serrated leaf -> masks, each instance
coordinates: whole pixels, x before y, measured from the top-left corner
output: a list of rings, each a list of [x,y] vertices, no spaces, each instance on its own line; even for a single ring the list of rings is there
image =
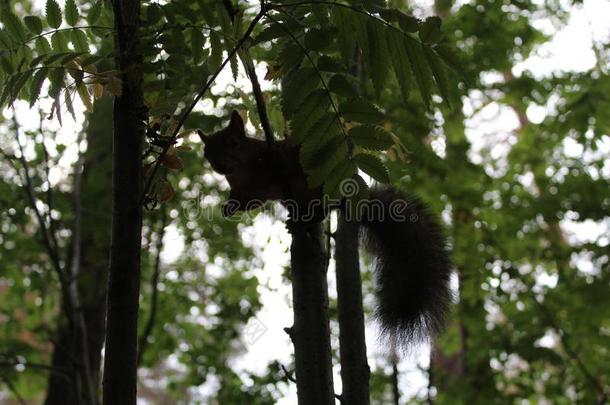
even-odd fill
[[[383,113],[374,105],[364,98],[354,98],[340,104],[338,108],[340,114],[348,120],[363,123],[373,124],[382,121],[384,117]]]
[[[101,15],[102,9],[102,0],[98,0],[93,3],[93,4],[89,10],[86,18],[89,25],[93,25],[97,22]]]
[[[70,26],[74,26],[77,24],[79,16],[78,10],[77,8],[74,0],[66,0],[65,3],[64,12],[66,21]]]
[[[205,45],[205,38],[199,28],[194,27],[190,29],[191,51],[193,55],[195,61],[198,62],[203,59],[203,49]]]
[[[231,58],[230,59],[230,66],[232,74],[234,81],[236,81],[238,76],[239,70],[238,60],[236,55],[235,55]]]
[[[45,10],[46,14],[47,22],[49,26],[56,29],[61,26],[62,20],[61,10],[57,1],[53,0],[47,0]]]
[[[297,45],[291,42],[285,45],[280,51],[278,57],[278,61],[280,65],[281,69],[283,75],[287,75],[294,68],[300,64],[304,58],[304,54],[301,48]]]
[[[350,11],[346,10],[342,7],[333,7],[330,9],[332,22],[338,28],[337,40],[340,52],[346,64],[352,63],[355,49],[355,32],[352,19],[352,15]]]
[[[260,33],[253,38],[251,45],[255,45],[263,42],[267,42],[287,35],[286,31],[278,24],[273,23],[268,26]]]
[[[369,45],[368,64],[370,70],[370,74],[378,99],[383,89],[388,75],[388,73],[390,56],[387,44],[385,27],[381,23],[370,20],[367,25]]]
[[[300,69],[290,76],[289,80],[282,90],[282,106],[283,112],[286,118],[290,118],[298,106],[302,103],[309,93],[317,87],[320,81],[320,77],[314,68],[308,67]]]
[[[0,65],[4,71],[6,73],[10,75],[14,72],[14,67],[10,58],[4,55],[0,55]]]
[[[451,47],[444,44],[441,44],[434,46],[434,50],[445,63],[452,69],[457,72],[464,77],[466,77],[466,73],[464,69],[464,64],[457,53],[456,53],[455,49]]]
[[[38,54],[46,54],[51,53],[52,49],[47,39],[43,37],[40,37],[35,40],[35,48]]]
[[[425,56],[430,66],[441,95],[446,103],[450,108],[449,92],[448,73],[443,61],[440,58],[432,49],[428,44],[422,44]]]
[[[4,24],[5,28],[12,37],[12,38],[21,43],[25,41],[26,38],[25,31],[20,19],[14,14],[7,10],[3,10],[0,21]]]
[[[66,90],[64,93],[64,99],[66,107],[68,111],[74,120],[76,120],[75,110],[74,110],[72,98],[70,91]]]
[[[212,72],[216,71],[222,63],[222,48],[220,39],[219,35],[215,32],[211,30],[209,38],[210,37],[211,54],[207,61],[208,67]]]
[[[339,187],[343,181],[350,178],[355,174],[357,169],[355,164],[349,159],[346,159],[337,165],[329,175],[324,184],[323,189],[323,193],[332,199],[336,198],[341,197],[339,191]]]
[[[74,47],[75,51],[88,53],[89,51],[88,39],[84,31],[76,29],[71,32],[71,41]]]
[[[92,112],[93,110],[93,105],[91,100],[91,96],[86,85],[82,83],[81,84],[81,85],[77,87],[78,94],[85,107],[88,112]]]
[[[291,134],[291,140],[295,145],[302,143],[311,128],[327,111],[330,103],[326,92],[322,89],[317,89],[310,93],[299,107],[297,112],[291,122],[292,133]]]
[[[37,35],[41,34],[43,27],[42,22],[40,18],[36,16],[25,16],[24,18],[24,22],[29,31],[34,34]]]
[[[301,146],[301,155],[303,164],[306,168],[311,166],[311,159],[315,158],[316,152],[341,133],[341,127],[335,114],[331,113],[326,113],[311,127]]]
[[[421,26],[419,30],[419,36],[421,40],[425,43],[434,44],[440,41],[442,37],[441,24],[441,20],[438,16],[427,17]]]
[[[325,30],[317,28],[311,28],[305,35],[304,40],[304,44],[307,49],[317,51],[323,51],[331,44],[332,40],[329,30]]]
[[[384,163],[377,157],[370,154],[361,153],[357,154],[353,157],[359,169],[361,170],[372,178],[380,182],[385,183],[389,183],[389,177],[388,170]]]
[[[356,97],[358,93],[355,86],[345,75],[339,74],[334,74],[328,82],[328,87],[330,91],[341,96],[348,97]]]
[[[389,149],[394,143],[392,136],[380,126],[370,125],[363,125],[359,126],[353,127],[348,132],[349,139],[356,145],[370,150],[383,151]]]
[[[54,52],[61,52],[59,53],[69,52],[67,35],[65,31],[59,31],[54,33],[51,37],[51,42]]]
[[[50,83],[48,93],[51,98],[55,99],[60,93],[64,83],[64,75],[65,71],[63,67],[57,68],[50,69],[48,76]]]
[[[44,67],[37,71],[33,78],[31,82],[30,87],[29,97],[30,107],[32,107],[38,99],[42,85],[47,76],[48,70],[46,67]]]
[[[13,41],[11,37],[8,33],[3,27],[1,30],[0,28],[0,45],[2,49],[12,49],[13,47]]]
[[[409,61],[404,42],[404,34],[394,31],[388,33],[387,37],[393,69],[403,96],[403,100],[407,103],[411,87],[411,83],[413,79],[412,71],[409,65]]]
[[[334,138],[316,153],[315,159],[311,160],[310,157],[300,155],[300,160],[303,164],[304,159],[309,160],[310,166],[302,165],[307,175],[307,183],[310,188],[321,186],[336,166],[347,158],[348,150],[344,139],[340,137]]]
[[[11,103],[16,100],[20,93],[23,88],[30,77],[30,72],[22,72],[15,75],[15,79],[12,83],[11,90],[11,96],[10,101]]]
[[[430,95],[431,91],[432,75],[420,43],[409,37],[405,36],[404,44],[420,93],[420,94],[427,109],[430,105]]]

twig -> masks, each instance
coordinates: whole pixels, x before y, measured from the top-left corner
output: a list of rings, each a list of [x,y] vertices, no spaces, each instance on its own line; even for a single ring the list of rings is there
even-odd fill
[[[146,323],[144,331],[138,342],[138,348],[137,365],[139,366],[143,357],[143,353],[148,346],[148,339],[151,333],[156,320],[158,297],[158,287],[160,276],[160,261],[161,251],[163,247],[163,240],[167,223],[167,214],[165,209],[162,209],[161,216],[161,224],[156,245],[156,253],[153,276],[151,282],[152,295],[151,298],[151,307],[149,317]]]
[[[24,398],[20,395],[18,391],[14,385],[7,376],[2,376],[2,379],[7,386],[9,390],[20,404],[23,405],[27,405],[27,403]]]

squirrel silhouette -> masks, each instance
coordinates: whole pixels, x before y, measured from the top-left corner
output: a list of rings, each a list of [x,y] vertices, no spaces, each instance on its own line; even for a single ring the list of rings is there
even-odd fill
[[[381,326],[381,334],[405,350],[410,344],[425,341],[442,330],[452,299],[450,284],[451,264],[440,224],[420,199],[405,194],[393,187],[371,187],[366,203],[370,209],[374,204],[378,209],[365,210],[368,215],[353,215],[360,226],[361,240],[374,259],[374,269],[377,303],[376,316]],[[205,144],[204,155],[216,172],[225,176],[231,188],[229,198],[222,210],[224,215],[255,208],[270,200],[280,201],[285,204],[288,199],[295,202],[298,209],[322,200],[322,188],[309,189],[304,172],[299,163],[298,146],[291,145],[289,139],[277,141],[273,153],[264,141],[247,137],[241,116],[233,110],[228,126],[210,135],[199,134]],[[325,217],[328,207],[312,204],[318,208],[312,220],[321,220]]]

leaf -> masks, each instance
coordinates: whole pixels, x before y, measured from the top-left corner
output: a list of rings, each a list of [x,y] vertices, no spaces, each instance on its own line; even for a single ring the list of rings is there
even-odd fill
[[[77,89],[79,96],[85,107],[88,112],[92,112],[93,110],[93,105],[91,100],[91,96],[86,85],[82,82],[77,88]]]
[[[340,197],[339,191],[339,187],[343,181],[347,179],[352,177],[356,173],[357,169],[352,160],[346,159],[336,166],[330,174],[324,183],[323,190],[324,194],[331,198],[335,198]]]
[[[74,0],[66,0],[65,3],[64,12],[66,21],[70,26],[74,26],[77,24],[79,16],[78,10],[77,8]]]
[[[173,170],[179,170],[183,168],[183,164],[181,158],[175,155],[166,154],[160,161],[161,165]]]
[[[21,43],[25,41],[26,38],[25,31],[20,19],[14,14],[8,10],[4,10],[1,17],[1,21],[8,32],[15,40]]]
[[[263,42],[267,42],[287,35],[286,31],[278,24],[273,23],[268,26],[260,33],[254,37],[251,43],[252,46]]]
[[[436,16],[426,18],[419,31],[419,36],[423,43],[434,44],[440,41],[443,35],[441,29],[441,19]]]
[[[93,25],[97,22],[101,15],[102,9],[102,0],[98,0],[93,3],[93,4],[89,10],[86,18],[89,25]]]
[[[438,87],[440,93],[448,107],[450,107],[448,76],[447,70],[445,65],[438,55],[434,52],[430,46],[426,44],[422,44],[424,52],[432,71],[434,77]]]
[[[382,121],[384,117],[383,113],[374,105],[364,98],[354,98],[340,104],[338,108],[340,114],[345,118],[351,121],[373,124]]]
[[[54,68],[49,71],[48,78],[50,82],[48,93],[51,98],[56,98],[59,94],[62,88],[63,88],[64,76],[65,71],[62,66],[62,68]]]
[[[310,163],[311,166],[303,165],[305,171],[307,174],[307,183],[310,188],[314,188],[322,185],[333,170],[338,164],[346,159],[348,151],[344,139],[340,137],[335,137],[328,143],[318,150],[314,159],[304,163]],[[309,159],[309,157],[300,155],[300,159],[303,164],[303,159]]]
[[[323,55],[318,58],[317,65],[318,69],[322,71],[329,72],[344,72],[345,70],[344,66],[337,60],[325,55]]]
[[[420,20],[410,15],[405,14],[405,13],[398,9],[387,9],[379,12],[382,18],[389,22],[397,22],[403,31],[411,33],[417,32],[420,24]]]
[[[330,9],[331,13],[331,18],[334,24],[338,28],[337,40],[339,47],[339,49],[345,63],[348,64],[352,63],[355,49],[355,31],[352,18],[353,16],[351,12],[341,7],[333,7]]]
[[[14,71],[14,67],[9,57],[8,57],[4,55],[0,54],[0,65],[4,71],[4,72],[8,74],[12,74]]]
[[[38,54],[45,54],[49,53],[53,50],[52,49],[47,39],[43,37],[40,37],[35,40],[35,48]]]
[[[322,89],[317,89],[310,93],[299,107],[297,112],[291,122],[292,133],[291,136],[291,140],[294,144],[298,144],[302,143],[311,128],[327,111],[330,103],[326,92]]]
[[[29,97],[30,107],[32,107],[38,99],[42,85],[47,76],[48,70],[46,67],[44,67],[37,71],[32,80],[30,86]]]
[[[211,31],[209,36],[210,38],[211,54],[207,61],[208,67],[212,72],[216,71],[222,63],[222,48],[220,39],[219,35],[215,32]]]
[[[367,25],[369,45],[368,59],[367,62],[370,70],[370,74],[378,99],[383,89],[388,75],[388,73],[390,56],[387,44],[385,27],[380,23],[370,20]]]
[[[60,31],[54,33],[51,37],[51,43],[53,47],[53,51],[62,53],[69,52],[67,35],[66,32]]]
[[[404,42],[404,34],[394,31],[390,31],[387,36],[388,46],[390,50],[390,54],[394,72],[398,82],[405,104],[407,103],[411,87],[411,83],[413,79],[412,71],[409,65],[409,61]]]
[[[317,28],[311,28],[305,35],[304,40],[304,44],[307,49],[315,51],[322,51],[326,49],[330,45],[332,41],[332,37],[328,29],[324,30]]]
[[[354,156],[354,160],[360,170],[361,170],[372,178],[380,182],[385,183],[389,183],[389,176],[387,167],[383,163],[379,158],[371,154],[360,153]]]
[[[37,35],[41,34],[43,27],[42,22],[40,18],[36,16],[25,16],[24,18],[24,22],[29,31],[34,34]]]
[[[297,45],[291,42],[282,47],[278,56],[278,61],[281,67],[283,75],[287,75],[294,68],[300,64],[304,58],[304,54],[301,48]]]
[[[76,116],[75,113],[72,99],[70,91],[66,90],[64,93],[64,99],[66,107],[68,111],[74,120],[76,120]]]
[[[88,53],[90,49],[89,50],[88,40],[85,32],[79,29],[76,29],[71,32],[71,41],[74,47],[75,51]]]
[[[205,38],[200,29],[194,27],[190,29],[191,51],[193,55],[195,61],[198,62],[203,59],[203,49],[205,45]]]
[[[11,37],[6,30],[2,28],[1,30],[0,28],[0,44],[1,48],[6,49],[12,49],[13,47],[13,41]]]
[[[404,45],[419,89],[421,97],[427,109],[430,107],[430,99],[432,75],[420,43],[409,37],[405,36]]]
[[[11,97],[10,101],[11,103],[16,100],[20,93],[23,88],[30,77],[30,72],[23,72],[16,74],[15,79],[12,83],[11,90]]]
[[[354,84],[345,75],[339,74],[334,74],[331,78],[328,83],[328,87],[330,91],[341,96],[348,97],[356,97],[358,93]]]
[[[434,50],[447,65],[455,71],[466,78],[467,74],[464,68],[464,63],[461,59],[459,55],[455,51],[455,49],[447,45],[441,44],[434,46]]]
[[[160,21],[163,16],[163,12],[161,7],[156,3],[151,3],[146,9],[146,15],[147,23],[151,25],[153,25]],[[101,0],[97,2],[101,4]],[[208,7],[204,7],[205,10]]]
[[[314,68],[308,67],[300,69],[290,76],[288,83],[284,87],[282,93],[282,102],[283,112],[286,118],[290,118],[298,106],[302,103],[309,93],[317,87],[320,81],[319,75]]]
[[[47,0],[45,9],[46,13],[47,22],[49,26],[56,29],[59,28],[62,22],[61,10],[56,0]]]
[[[174,189],[169,182],[165,181],[161,184],[159,195],[159,201],[163,203],[171,200],[175,194],[175,190]]]
[[[311,159],[316,159],[316,152],[323,146],[339,135],[341,131],[341,127],[335,114],[331,113],[326,113],[311,127],[301,146],[301,155],[303,164],[306,168],[311,166]]]
[[[349,139],[356,145],[370,150],[381,151],[389,149],[394,143],[392,136],[380,126],[370,125],[362,125],[360,126],[352,127],[348,132]]]

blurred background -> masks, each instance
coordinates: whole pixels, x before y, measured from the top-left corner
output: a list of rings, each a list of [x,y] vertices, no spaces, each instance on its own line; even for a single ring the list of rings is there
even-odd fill
[[[373,404],[440,403],[590,404],[607,402],[610,380],[610,43],[610,2],[602,0],[513,0],[431,1],[387,2],[419,18],[435,14],[443,18],[443,31],[462,52],[464,77],[452,109],[438,107],[427,113],[421,101],[404,106],[396,82],[390,81],[380,99],[388,118],[386,128],[398,136],[406,148],[406,161],[388,161],[394,184],[421,196],[444,220],[456,270],[453,285],[458,295],[447,330],[431,345],[416,348],[399,362],[377,342],[374,319],[367,317],[367,342],[372,373],[371,394]],[[141,404],[295,404],[296,388],[287,376],[292,368],[292,344],[283,329],[292,323],[290,288],[287,271],[289,238],[280,214],[264,213],[232,222],[205,212],[216,209],[229,192],[224,178],[214,175],[203,159],[201,143],[193,135],[184,142],[193,149],[180,154],[185,168],[171,175],[173,199],[145,213],[142,258],[140,396]],[[41,97],[31,110],[27,101],[18,101],[0,114],[0,404],[62,403],[55,393],[70,382],[70,348],[74,343],[62,311],[62,284],[56,268],[72,259],[74,222],[80,222],[80,257],[83,270],[77,283],[91,347],[101,347],[110,223],[111,133],[112,98],[107,96],[96,100],[90,113],[77,98],[73,112],[51,120],[53,100]],[[208,132],[219,127],[232,108],[253,110],[249,83],[240,69],[235,81],[227,68],[187,124]],[[7,2],[19,14],[41,12],[45,5],[34,2]],[[374,301],[371,274],[363,272],[366,311],[372,311]],[[336,308],[332,259],[329,271],[332,316]],[[256,69],[262,79],[268,71],[263,53]],[[263,90],[277,94],[277,83],[265,80]],[[332,319],[333,345],[337,349],[337,325]],[[336,392],[340,392],[340,378],[335,378]],[[363,270],[370,261],[363,256]]]

